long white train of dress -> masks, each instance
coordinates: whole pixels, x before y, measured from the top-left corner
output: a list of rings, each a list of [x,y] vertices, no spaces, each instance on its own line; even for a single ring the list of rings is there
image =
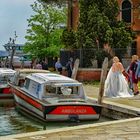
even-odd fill
[[[104,96],[112,98],[110,97],[133,97],[133,95],[129,87],[124,75],[120,72],[116,71],[118,72],[113,72],[112,69],[112,67],[111,67],[108,73],[105,83],[104,92]]]

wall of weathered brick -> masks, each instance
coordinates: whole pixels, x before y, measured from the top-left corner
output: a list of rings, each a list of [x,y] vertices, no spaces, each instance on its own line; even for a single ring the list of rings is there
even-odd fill
[[[140,33],[137,37],[137,53],[140,58]]]
[[[77,79],[80,81],[89,81],[100,80],[101,69],[79,69],[77,75]]]
[[[90,69],[81,68],[79,69],[78,70],[76,79],[79,81],[95,81],[100,80],[101,70],[102,69],[92,69],[88,68]],[[67,71],[63,70],[63,73],[62,74],[66,76],[67,76]]]
[[[140,58],[140,9],[139,11],[138,7],[140,4],[140,0],[129,0],[131,3],[133,8],[132,11],[132,19],[131,26],[132,30],[136,32],[137,33],[136,37],[137,36],[135,40],[137,43],[136,50],[137,48],[137,54]],[[121,9],[121,5],[124,0],[118,0],[118,4],[120,5],[120,9]],[[121,13],[120,13],[117,18],[118,18],[119,21],[121,18]]]

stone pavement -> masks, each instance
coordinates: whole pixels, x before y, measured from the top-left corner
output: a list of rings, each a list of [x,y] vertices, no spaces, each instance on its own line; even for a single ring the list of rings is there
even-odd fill
[[[127,119],[112,121],[99,123],[86,125],[63,128],[53,130],[49,130],[34,132],[22,134],[12,135],[10,136],[0,137],[0,140],[140,140],[140,117],[137,117],[133,118]],[[124,107],[128,109],[140,110],[140,95],[138,95],[131,98],[117,98],[110,99],[104,98],[103,101],[104,103],[112,105],[116,105]],[[94,86],[89,85],[85,85],[84,87],[87,94],[87,95],[96,99],[98,95],[99,88]]]
[[[4,137],[0,137],[0,140],[140,140],[140,119],[139,117],[137,118],[130,119],[115,121],[102,123],[85,125],[72,127],[56,129],[54,130],[48,130],[36,132],[27,133],[15,135],[8,136]]]
[[[103,102],[111,102],[119,104],[126,105],[132,107],[140,108],[140,94],[133,97],[129,98],[105,98],[104,97]],[[97,86],[87,85],[89,84],[85,85],[84,86],[85,91],[87,94],[87,96],[94,98],[98,98],[99,88]]]

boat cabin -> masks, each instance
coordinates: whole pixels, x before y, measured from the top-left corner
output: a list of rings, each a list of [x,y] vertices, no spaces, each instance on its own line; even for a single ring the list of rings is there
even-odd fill
[[[8,82],[13,82],[14,74],[16,71],[8,68],[0,68],[0,93],[9,93],[10,92],[8,84]]]
[[[14,73],[14,77],[13,84],[17,86],[23,86],[25,81],[25,77],[30,74],[33,73],[46,73],[51,72],[47,70],[35,69],[17,69],[15,75]]]
[[[33,74],[26,76],[26,78],[24,86],[22,89],[23,90],[30,95],[35,97],[41,100],[43,99],[51,103],[51,99],[53,99],[53,101],[56,101],[56,100],[61,98],[62,99],[70,98],[73,99],[77,98],[80,99],[85,99],[85,96],[82,84],[75,80],[64,76],[52,73],[33,73]],[[54,99],[55,97],[55,100]]]
[[[5,68],[0,68],[0,85],[3,85],[8,83],[6,82],[13,81],[14,74],[16,71],[11,69]]]
[[[87,96],[85,95],[82,83],[78,82],[78,81],[65,76],[54,73],[48,72],[50,73],[33,73],[26,76],[25,79],[24,85],[22,86],[13,85],[13,83],[10,84],[12,92],[14,96],[16,106],[18,107],[20,111],[23,111],[29,115],[29,114],[44,121],[58,121],[77,120],[93,120],[98,119],[100,118],[101,110],[101,106],[97,104],[93,104],[93,102],[88,100],[87,101]]]

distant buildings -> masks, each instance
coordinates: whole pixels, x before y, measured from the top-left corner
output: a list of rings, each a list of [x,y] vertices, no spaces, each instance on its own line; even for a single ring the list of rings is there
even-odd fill
[[[24,44],[16,44],[10,43],[12,44],[8,43],[4,45],[5,51],[6,49],[5,53],[2,54],[6,57],[8,56],[9,58],[10,59],[12,55],[13,52],[13,66],[16,67],[30,67],[31,65],[31,61],[29,57],[29,54],[24,53],[23,48],[24,48]]]
[[[26,55],[25,54],[23,51],[24,44],[10,44],[8,43],[4,45],[5,50],[7,51],[10,56],[13,48],[14,49],[15,49],[14,55],[16,56],[20,56],[19,57]]]
[[[4,51],[0,50],[0,58],[7,57],[9,56],[9,53],[6,51]]]

